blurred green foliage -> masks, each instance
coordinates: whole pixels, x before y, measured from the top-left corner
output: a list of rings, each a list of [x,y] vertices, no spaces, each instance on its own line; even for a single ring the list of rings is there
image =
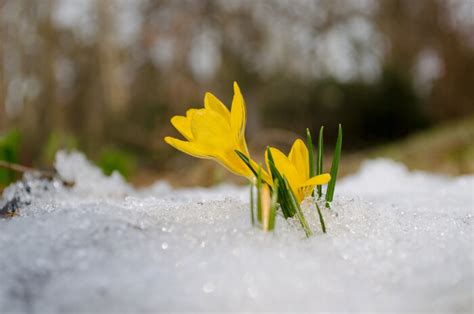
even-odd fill
[[[136,157],[132,154],[128,152],[115,148],[109,148],[102,149],[98,162],[99,166],[106,175],[111,175],[114,171],[118,171],[126,180],[132,175],[136,168]]]
[[[70,151],[70,150],[78,148],[78,143],[77,138],[73,135],[58,129],[54,130],[50,133],[45,146],[43,148],[42,155],[42,159],[45,164],[50,165],[54,162],[55,155],[58,150],[66,150]]]
[[[14,129],[0,136],[0,159],[12,163],[18,163],[19,159],[21,140],[21,135],[19,131]],[[14,171],[9,169],[5,169],[0,167],[0,187],[5,186],[11,183],[15,180],[17,175]]]

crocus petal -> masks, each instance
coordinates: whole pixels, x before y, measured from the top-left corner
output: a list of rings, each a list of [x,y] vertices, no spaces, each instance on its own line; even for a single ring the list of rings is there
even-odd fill
[[[192,118],[195,113],[198,109],[196,109],[190,108],[192,109],[188,109],[186,112],[186,117],[190,122]]]
[[[259,168],[261,168],[261,177],[263,181],[270,185],[272,185],[272,179],[271,177],[265,169],[259,165],[253,160],[250,157],[249,159],[252,167],[258,174]],[[267,163],[267,167],[268,169],[268,165]]]
[[[214,111],[223,116],[230,124],[230,113],[227,107],[215,96],[211,93],[207,92],[205,95],[204,100],[204,104],[206,109]]]
[[[309,179],[309,155],[308,150],[305,144],[301,139],[297,139],[292,146],[288,157],[291,162],[295,167],[302,181]]]
[[[244,137],[245,131],[246,117],[246,113],[245,102],[237,82],[234,82],[234,94],[232,102],[231,113],[231,125],[233,133],[235,134],[238,141],[239,141]]]
[[[193,116],[196,111],[196,109],[188,109],[186,112],[186,116],[174,116],[171,120],[172,125],[187,139],[192,141],[193,137],[191,130],[191,120]]]
[[[188,140],[192,140],[193,136],[191,130],[190,120],[186,117],[182,116],[173,116],[171,120],[171,124]]]
[[[323,174],[315,176],[309,179],[302,184],[302,186],[309,186],[322,185],[328,183],[331,179],[331,178],[330,174],[326,174],[328,173],[324,174]]]
[[[332,177],[328,174],[323,174],[321,175],[315,176],[307,180],[302,184],[298,187],[298,193],[299,193],[298,197],[300,202],[305,198],[303,197],[309,196],[314,189],[315,185],[322,185],[328,183]]]
[[[287,156],[284,155],[280,150],[276,148],[270,147],[270,151],[272,155],[275,165],[279,172],[284,176],[285,176],[293,190],[296,194],[300,181],[301,183],[300,177],[294,165],[290,161]],[[267,168],[270,169],[268,162],[268,154],[266,151],[266,156]]]
[[[165,142],[178,150],[195,157],[209,159],[213,157],[213,156],[208,153],[210,152],[208,152],[197,144],[192,142],[184,141],[175,138],[169,137],[165,137]]]
[[[222,152],[217,156],[216,160],[232,172],[236,174],[244,177],[249,178],[253,177],[253,173],[235,152],[236,151],[228,150]]]
[[[205,109],[201,109],[196,111],[191,120],[191,130],[195,141],[210,151],[220,152],[221,151],[231,150],[233,151],[237,145],[231,135],[230,137],[231,131],[230,125],[221,115],[214,111]]]

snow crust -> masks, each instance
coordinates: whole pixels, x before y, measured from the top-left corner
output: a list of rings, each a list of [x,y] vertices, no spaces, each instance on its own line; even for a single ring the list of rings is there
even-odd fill
[[[76,182],[73,188],[67,188],[55,181],[49,182],[31,177],[6,189],[2,204],[16,197],[20,199],[20,215],[11,219],[0,219],[0,313],[20,312],[45,313],[177,311],[387,311],[472,312],[474,276],[473,230],[474,176],[446,177],[420,172],[409,172],[403,165],[384,159],[367,161],[356,175],[338,181],[333,210],[323,209],[329,234],[322,234],[311,202],[304,203],[304,210],[317,234],[308,240],[297,223],[277,217],[276,233],[266,234],[250,226],[248,198],[248,188],[226,185],[208,189],[172,189],[166,182],[158,182],[147,189],[134,190],[118,175],[104,176],[79,153],[58,153],[56,167],[63,179]]]

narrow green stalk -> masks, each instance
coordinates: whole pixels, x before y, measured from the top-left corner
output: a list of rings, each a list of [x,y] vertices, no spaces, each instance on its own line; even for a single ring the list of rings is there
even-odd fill
[[[314,176],[315,176],[314,161],[314,155],[312,139],[311,134],[309,129],[307,127],[306,131],[307,139],[307,144],[309,156],[309,176],[310,178]],[[314,195],[314,188],[311,194],[313,197]]]
[[[254,209],[254,186],[251,182],[250,184],[250,214],[251,222],[252,226],[255,226]]]
[[[324,127],[322,126],[320,130],[318,141],[317,163],[316,168],[317,175],[320,175],[322,173],[323,163],[323,131]],[[309,161],[310,177],[313,177],[315,175],[314,162],[314,155],[311,136],[309,129],[307,129],[307,142],[309,153]],[[318,214],[323,233],[326,233],[326,228],[323,215],[316,201],[315,204]],[[318,185],[318,196],[321,197],[322,195],[322,190],[321,185]],[[312,191],[312,195],[314,198],[314,191]]]
[[[290,200],[294,208],[300,222],[304,230],[306,235],[308,238],[313,234],[310,227],[305,218],[301,208],[298,203],[294,194],[290,187],[288,182],[286,178],[284,177],[285,188],[289,195]]]
[[[328,184],[326,196],[326,207],[330,209],[330,203],[332,202],[334,194],[336,183],[339,164],[340,160],[342,145],[342,127],[339,123],[339,127],[337,140],[332,163],[331,168],[331,179],[329,183]]]
[[[319,133],[318,142],[317,160],[316,171],[316,175],[321,175],[323,172],[323,165],[324,151],[323,136],[324,126],[321,126]],[[322,196],[322,185],[317,185],[318,197],[319,198],[323,197]]]
[[[235,152],[247,166],[252,172],[255,176],[256,178],[258,175],[257,171],[253,168],[250,162],[250,159],[244,154],[238,150],[235,150]]]
[[[274,229],[275,228],[275,224],[276,212],[278,205],[278,189],[279,189],[278,185],[278,181],[277,181],[274,186],[273,189],[272,194],[270,211],[269,220],[269,226],[268,230],[270,231]]]
[[[257,218],[259,223],[262,223],[262,196],[261,198],[262,190],[261,171],[261,170],[260,166],[257,175],[257,185],[256,183],[257,189]]]
[[[320,208],[316,202],[315,201],[315,205],[318,213],[319,219],[322,229],[323,233],[326,233],[326,228],[323,216]]]

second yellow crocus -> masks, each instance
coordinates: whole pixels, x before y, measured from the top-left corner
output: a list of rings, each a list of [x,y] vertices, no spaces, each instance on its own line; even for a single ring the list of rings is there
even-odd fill
[[[297,139],[292,146],[289,155],[287,156],[278,149],[271,147],[269,148],[273,157],[276,168],[278,169],[282,176],[286,177],[290,186],[298,201],[301,203],[305,197],[309,196],[317,185],[322,185],[327,183],[331,180],[331,176],[328,174],[323,174],[312,177],[310,177],[309,163],[309,153],[305,144],[301,139]],[[266,154],[267,167],[268,169],[268,157]]]

